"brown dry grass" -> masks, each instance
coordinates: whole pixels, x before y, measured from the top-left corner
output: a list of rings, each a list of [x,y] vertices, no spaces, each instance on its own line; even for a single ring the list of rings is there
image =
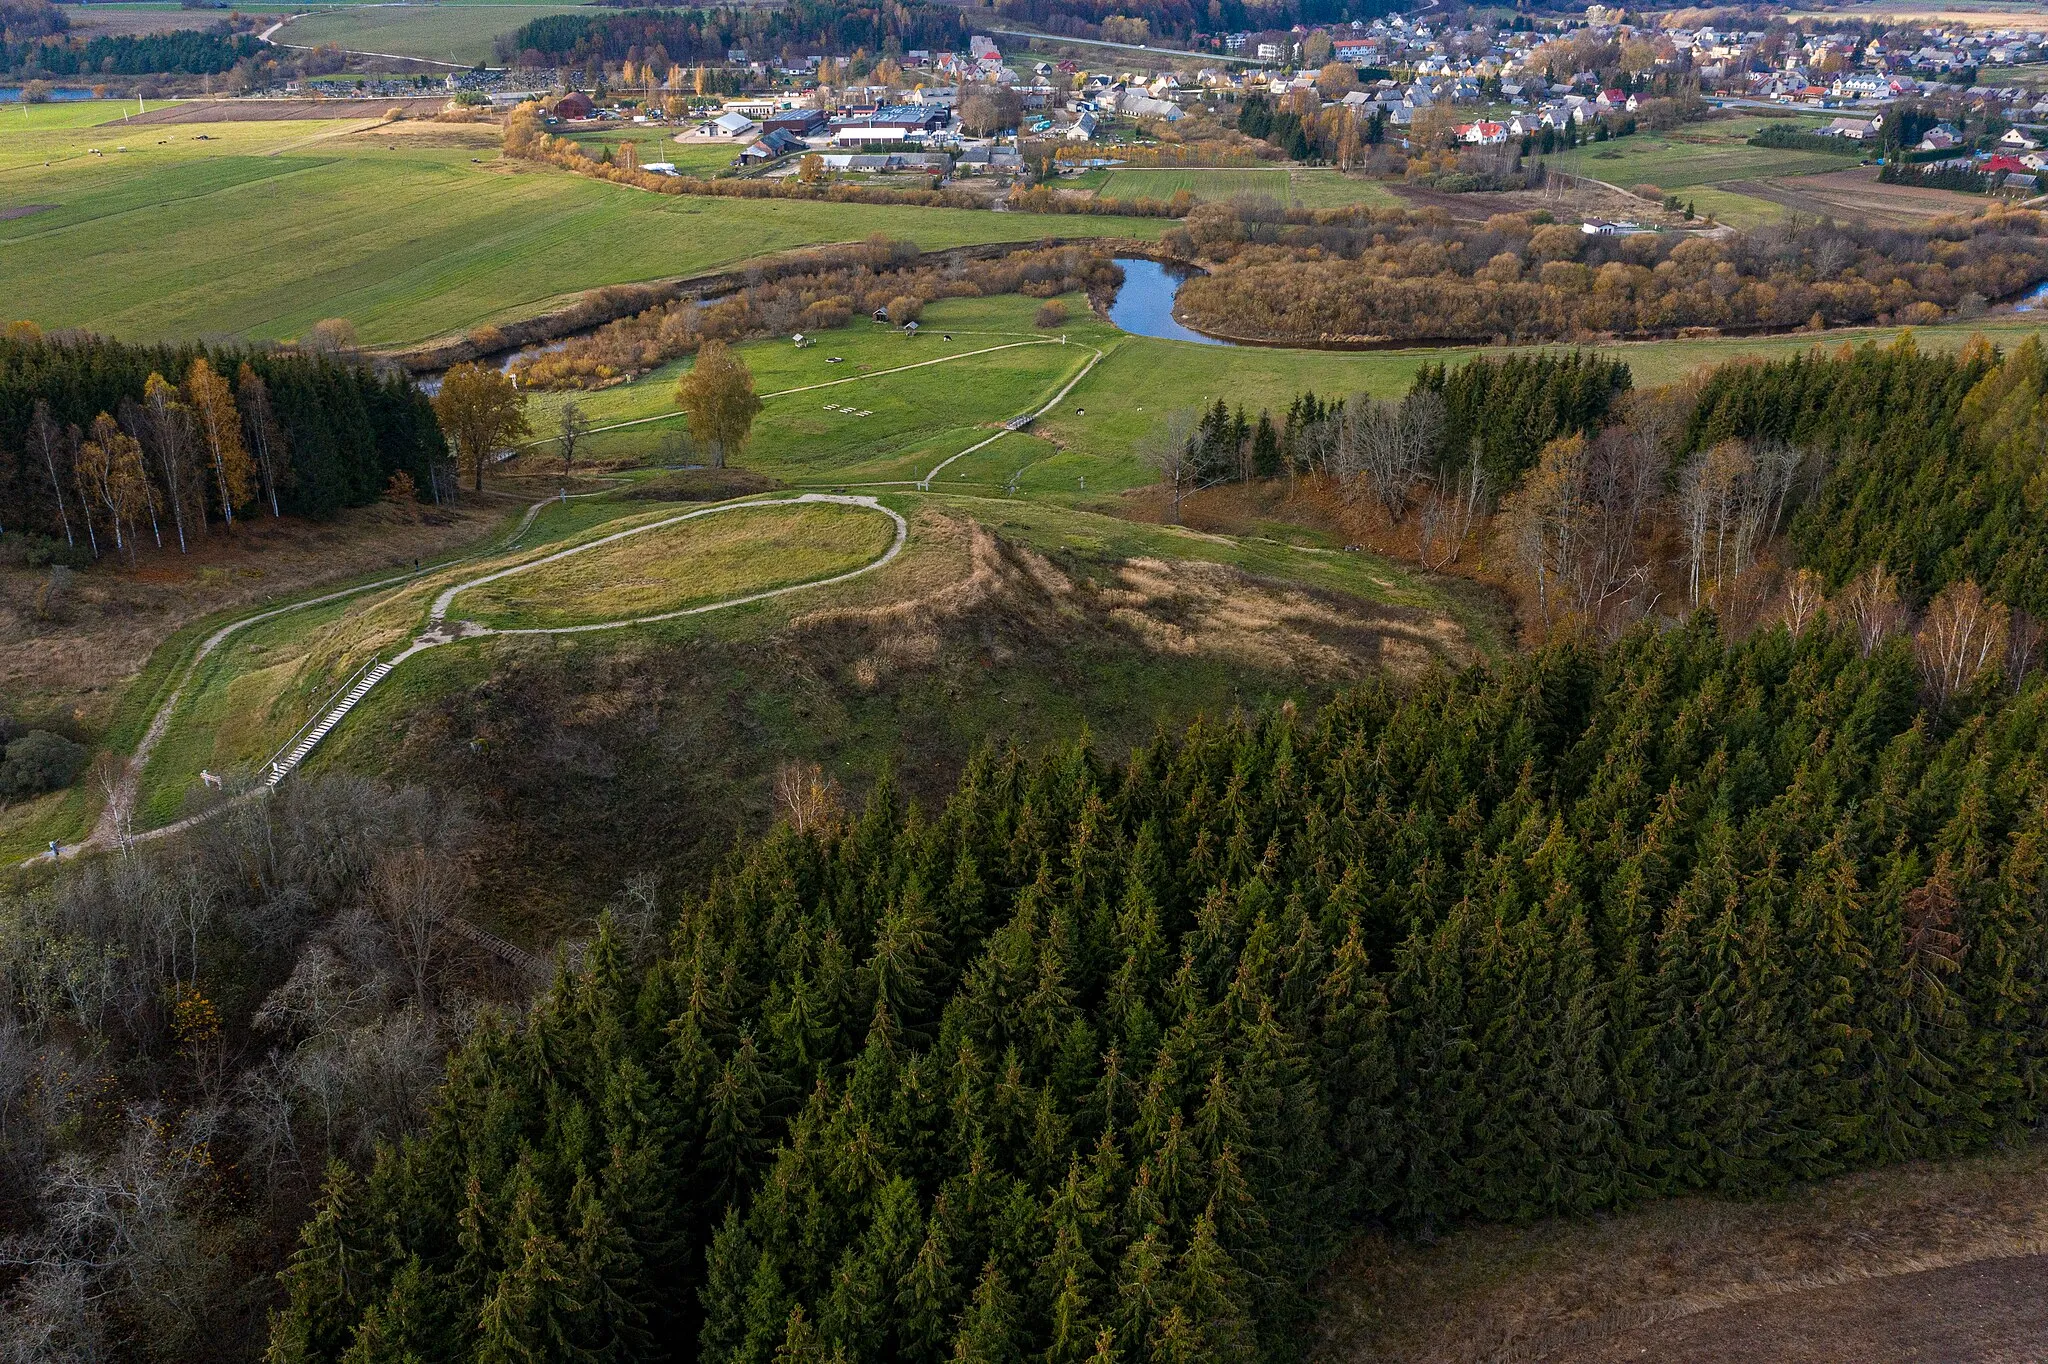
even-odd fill
[[[1680,226],[1680,218],[1651,206],[1622,187],[1610,188],[1598,181],[1560,175],[1545,189],[1474,193],[1454,193],[1420,185],[1390,184],[1386,187],[1415,210],[1442,209],[1455,221],[1478,223],[1499,212],[1546,211],[1565,219],[1605,217]]]
[[[1363,1238],[1329,1276],[1321,1359],[1349,1364],[1507,1364],[1511,1361],[1568,1361],[1593,1353],[1604,1341],[1713,1310],[1882,1278],[2002,1258],[2048,1253],[2048,1142],[1949,1163],[1919,1163],[1837,1179],[1772,1202],[1738,1203],[1702,1198],[1660,1202],[1633,1213],[1581,1222],[1551,1221],[1524,1228],[1477,1228],[1459,1232],[1426,1249],[1384,1237]]]
[[[1412,513],[1399,525],[1390,524],[1379,504],[1369,496],[1347,497],[1338,485],[1318,475],[1292,480],[1223,485],[1189,496],[1182,505],[1182,523],[1190,529],[1219,535],[1287,538],[1288,528],[1300,528],[1342,544],[1357,545],[1420,573],[1419,517]],[[1530,604],[1519,599],[1523,585],[1492,561],[1493,519],[1483,514],[1476,519],[1460,557],[1438,569],[1436,582],[1464,593],[1473,605],[1498,619],[1503,636],[1513,634],[1513,623],[1527,615]],[[1148,486],[1128,496],[1127,511],[1137,519],[1164,522],[1167,510],[1163,492]]]
[[[1259,580],[1229,565],[1139,557],[1071,574],[1040,553],[1003,539],[980,524],[927,509],[916,519],[911,540],[921,551],[876,580],[866,602],[807,612],[791,622],[799,632],[835,632],[859,641],[852,675],[866,689],[899,672],[930,666],[938,657],[943,633],[965,618],[987,614],[1034,636],[1102,629],[1155,654],[1201,657],[1321,683],[1353,679],[1380,668],[1404,677],[1417,675],[1437,659],[1462,659],[1470,647],[1455,623],[1426,613]]]
[[[0,568],[0,694],[23,716],[49,716],[92,731],[102,725],[123,691],[158,646],[179,628],[206,615],[301,591],[316,584],[432,558],[485,533],[510,504],[494,500],[467,502],[441,525],[410,518],[379,504],[345,513],[329,522],[251,517],[231,537],[223,533],[197,537],[190,554],[146,549],[133,569],[107,561],[71,577],[49,619],[38,619],[34,602],[50,571]]]
[[[1993,198],[1945,190],[1879,183],[1875,168],[1860,167],[1816,175],[1725,183],[1717,188],[1764,199],[1810,217],[1922,228],[1941,218],[1976,215],[1997,201]]]

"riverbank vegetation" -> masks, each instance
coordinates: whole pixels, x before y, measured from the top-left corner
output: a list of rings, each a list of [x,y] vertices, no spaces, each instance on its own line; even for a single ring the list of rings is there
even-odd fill
[[[761,272],[764,277],[716,300],[684,299],[656,306],[514,363],[513,370],[527,388],[598,388],[621,382],[695,350],[706,340],[736,341],[845,327],[850,320],[880,313],[901,325],[935,299],[1013,294],[1045,299],[1072,292],[1112,293],[1117,281],[1116,269],[1103,255],[1085,247],[1017,250],[985,259],[923,259],[914,243],[872,239],[863,244],[783,262]]]
[[[1199,205],[1162,242],[1209,272],[1185,284],[1177,304],[1186,320],[1221,335],[1301,342],[1343,338],[1526,340],[1683,333],[1689,329],[1786,329],[1936,320],[2017,294],[2048,277],[2048,250],[2035,212],[2001,212],[1915,231],[1844,225],[1793,230],[1767,227],[1718,239],[1673,233],[1594,234],[1536,213],[1500,214],[1477,226],[1424,215],[1279,209],[1276,204],[1241,203]]]

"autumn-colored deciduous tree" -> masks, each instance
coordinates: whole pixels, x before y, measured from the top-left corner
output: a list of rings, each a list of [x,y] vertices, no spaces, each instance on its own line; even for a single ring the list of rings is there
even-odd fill
[[[1841,604],[1856,628],[1861,653],[1867,657],[1892,635],[1898,633],[1906,622],[1906,608],[1900,597],[1897,580],[1880,561],[1849,584],[1841,596]]]
[[[1174,411],[1140,441],[1138,453],[1143,461],[1157,470],[1166,493],[1170,523],[1180,524],[1183,501],[1200,486],[1200,452],[1196,438],[1197,416],[1191,411]]]
[[[193,414],[193,429],[201,451],[214,476],[215,487],[224,522],[232,531],[235,507],[247,504],[252,492],[252,461],[242,439],[242,424],[228,380],[213,370],[204,356],[193,359],[183,386],[186,402]]]
[[[1810,569],[1802,568],[1793,572],[1785,582],[1780,605],[1780,619],[1790,633],[1796,636],[1802,634],[1807,627],[1821,616],[1826,607],[1823,579]]]
[[[706,450],[713,468],[724,468],[727,457],[739,454],[750,435],[752,422],[762,408],[749,368],[725,343],[712,339],[701,348],[692,369],[677,382],[676,403],[686,413],[692,437]]]
[[[459,469],[472,475],[474,491],[483,490],[484,471],[494,453],[508,442],[531,431],[525,412],[526,398],[509,376],[489,366],[466,362],[449,369],[432,404],[448,441],[454,445]]]
[[[185,518],[199,481],[191,465],[192,437],[191,411],[174,386],[160,374],[152,372],[146,380],[143,401],[138,411],[124,402],[124,422],[142,433],[156,464],[170,510],[181,553],[188,552]]]
[[[317,322],[311,330],[307,342],[308,348],[325,353],[337,353],[356,350],[358,344],[356,331],[352,322],[345,318],[327,318]]]
[[[1340,98],[1346,93],[1358,88],[1356,69],[1350,63],[1331,61],[1321,66],[1316,81],[1317,87],[1326,98]]]
[[[279,517],[278,489],[281,471],[285,468],[286,449],[284,434],[276,419],[267,384],[246,361],[240,365],[237,381],[243,419],[247,429],[248,439],[246,447],[252,455],[256,471],[260,478],[263,497],[269,504],[274,518]]]
[[[89,508],[98,507],[114,531],[116,553],[125,550],[133,562],[135,546],[131,523],[145,506],[153,512],[151,484],[143,468],[141,444],[121,430],[112,417],[102,412],[94,421],[89,439],[81,444],[77,458],[77,474]]]
[[[2006,660],[2009,612],[2003,605],[1988,599],[1974,581],[1965,579],[1949,584],[1931,602],[1914,643],[1925,683],[1936,704],[1942,704],[1968,688],[1989,668]]]

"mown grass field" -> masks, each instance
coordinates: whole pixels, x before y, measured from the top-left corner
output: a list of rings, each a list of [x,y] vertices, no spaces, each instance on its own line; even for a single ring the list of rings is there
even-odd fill
[[[800,351],[784,340],[761,341],[743,348],[760,394],[766,404],[740,465],[786,481],[818,487],[922,479],[940,462],[995,433],[1001,423],[1039,407],[1093,357],[1089,346],[1114,342],[1121,333],[1088,320],[1082,300],[1070,304],[1083,326],[1067,328],[1068,346],[1029,325],[1036,300],[1015,298],[948,301],[928,310],[925,332],[916,339],[864,321],[821,336],[816,345]],[[677,465],[699,461],[673,403],[674,381],[688,366],[678,361],[632,383],[585,395],[549,394],[537,399],[532,420],[537,438],[552,430],[561,403],[574,398],[597,425],[638,420],[640,425],[594,435],[586,448],[593,458]],[[1013,469],[1058,452],[1029,434],[1009,434],[980,454],[947,469],[947,481],[1003,482]],[[541,443],[525,459],[526,467],[545,468],[555,447]],[[947,355],[968,357],[932,365]]]
[[[664,161],[672,163],[683,173],[704,176],[714,176],[732,169],[732,162],[742,147],[732,144],[677,143],[673,126],[628,125],[606,131],[570,133],[568,139],[584,146],[593,157],[604,147],[616,149],[629,142],[635,145],[641,164]]]
[[[367,51],[468,65],[480,61],[494,61],[493,39],[543,15],[576,12],[575,6],[546,3],[456,3],[448,4],[348,4],[314,11],[293,21],[275,35],[276,41],[303,46],[336,43],[348,50]]]
[[[1103,199],[1169,198],[1183,189],[1204,200],[1221,200],[1240,194],[1262,195],[1292,206],[1323,208],[1365,203],[1380,207],[1400,207],[1400,200],[1378,182],[1350,177],[1336,170],[1273,168],[1176,169],[1120,168],[1090,171],[1059,182],[1066,187],[1093,189]]]
[[[1156,236],[1164,220],[1041,216],[941,209],[661,196],[502,159],[490,148],[434,145],[440,133],[378,131],[365,121],[134,126],[117,129],[39,124],[39,109],[21,130],[0,113],[0,206],[55,206],[0,223],[0,273],[7,281],[5,312],[53,327],[83,326],[131,339],[235,334],[261,340],[299,336],[324,317],[348,317],[366,344],[401,343],[532,313],[576,291],[600,285],[696,273],[782,249],[883,234],[933,248],[976,242],[1098,235]],[[104,118],[127,111],[101,105]]]
[[[1738,118],[1688,126],[1669,133],[1645,131],[1607,143],[1591,143],[1544,158],[1553,168],[1598,179],[1628,189],[1647,182],[1671,191],[1735,180],[1814,173],[1841,169],[1857,162],[1851,154],[1752,147],[1746,141],[1758,128],[1773,121],[1804,129],[1814,125],[1754,118]]]
[[[544,629],[661,614],[834,576],[872,562],[887,549],[895,534],[893,523],[878,512],[844,505],[811,503],[718,512],[645,531],[458,594],[451,606],[453,614],[495,628]]]

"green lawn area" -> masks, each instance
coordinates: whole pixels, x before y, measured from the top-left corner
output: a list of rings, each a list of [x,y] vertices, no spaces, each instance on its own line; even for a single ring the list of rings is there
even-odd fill
[[[1240,194],[1256,194],[1281,199],[1287,192],[1287,172],[1283,169],[1111,169],[1101,182],[1097,197],[1108,199],[1167,198],[1184,189],[1203,199],[1224,199]]]
[[[741,348],[766,404],[740,465],[792,483],[831,485],[919,479],[939,462],[991,435],[1000,423],[1038,408],[1093,357],[1088,347],[1114,344],[1123,334],[1091,318],[1078,295],[1066,300],[1076,321],[1061,332],[1036,331],[1030,323],[1040,301],[1019,296],[939,301],[927,309],[922,333],[917,338],[864,320],[820,335],[816,344],[800,351],[783,338],[749,343]],[[561,403],[574,399],[597,426],[674,414],[673,385],[689,364],[677,361],[634,382],[594,392],[536,394],[530,418],[537,439],[553,430]],[[593,458],[679,464],[697,459],[685,440],[685,423],[678,416],[593,436],[585,448]],[[947,471],[948,480],[1003,482],[1018,463],[1053,455],[1054,448],[1028,435],[1013,434]],[[530,467],[545,468],[553,447],[540,444],[527,458]],[[936,365],[927,362],[964,354],[965,358]]]
[[[835,576],[871,563],[887,549],[896,532],[890,519],[872,510],[836,504],[797,504],[713,513],[646,530],[460,593],[451,606],[451,613],[496,628],[555,628],[660,614]]]
[[[345,4],[336,8],[315,10],[293,21],[276,35],[278,41],[307,46],[333,42],[345,48],[465,64],[494,60],[493,39],[543,15],[578,12],[576,7],[553,3],[500,3],[406,4]]]
[[[1699,214],[1744,230],[1786,221],[1791,211],[1774,201],[1712,186],[1686,187],[1682,196]]]
[[[400,137],[354,136],[337,122],[235,123],[83,128],[36,109],[21,130],[0,114],[0,206],[55,205],[0,224],[0,273],[8,282],[5,312],[51,327],[81,326],[132,339],[233,335],[269,340],[300,335],[324,317],[346,317],[367,344],[396,344],[529,314],[582,288],[707,271],[784,248],[884,235],[935,248],[969,243],[1096,235],[1157,236],[1164,220],[1044,216],[930,208],[661,196],[501,159],[490,149],[421,146]]]
[[[0,157],[6,157],[17,139],[51,131],[88,127],[137,113],[139,108],[137,100],[110,100],[69,101],[38,104],[11,103],[0,107]],[[150,107],[159,107],[170,101],[153,101]]]
[[[1381,182],[1346,175],[1336,170],[1302,168],[1289,171],[1289,192],[1291,205],[1313,208],[1333,208],[1365,203],[1376,208],[1405,208],[1405,203]]]
[[[583,145],[594,157],[602,147],[618,148],[628,141],[636,145],[641,163],[668,161],[684,173],[708,177],[730,170],[740,147],[729,144],[683,144],[675,141],[673,126],[628,125],[609,131],[571,133],[568,139]]]
[[[1544,158],[1554,168],[1612,183],[1626,189],[1648,182],[1670,191],[1734,180],[1805,174],[1842,169],[1857,163],[1853,154],[1751,147],[1746,140],[1760,127],[1773,122],[1804,128],[1814,125],[1783,120],[1739,118],[1686,126],[1671,133],[1644,131],[1608,143],[1591,143]]]
[[[1383,184],[1347,176],[1337,170],[1273,168],[1097,169],[1060,182],[1065,187],[1094,189],[1101,199],[1167,198],[1184,189],[1205,200],[1221,200],[1240,194],[1263,195],[1293,206],[1320,208],[1366,203],[1384,207],[1398,207],[1401,203]]]
[[[749,447],[735,463],[796,485],[821,486],[913,480],[996,431],[1001,423],[1048,400],[1087,360],[1083,346],[1103,349],[1105,357],[1059,406],[1023,433],[1011,433],[946,468],[934,490],[992,492],[1014,485],[1023,496],[1080,502],[1148,482],[1155,476],[1133,452],[1175,409],[1208,406],[1220,398],[1232,407],[1280,412],[1299,394],[1397,396],[1423,363],[1460,363],[1491,348],[1351,352],[1207,346],[1128,335],[1089,314],[1080,298],[1068,300],[1074,318],[1062,331],[1070,344],[1022,346],[988,355],[965,355],[984,347],[1046,337],[1029,326],[1037,300],[1013,296],[939,301],[929,307],[918,339],[864,321],[820,335],[816,345],[800,351],[779,338],[741,346],[766,404]],[[531,420],[537,438],[553,430],[560,404],[573,398],[596,425],[665,418],[591,436],[582,449],[593,459],[682,465],[696,460],[673,404],[674,383],[688,362],[676,362],[633,382],[589,393],[543,393],[532,398]],[[1642,387],[1674,382],[1697,367],[1743,356],[1785,356],[1814,346],[1890,340],[1898,329],[1879,328],[1826,334],[1625,343],[1599,349],[1625,359]],[[1917,329],[1920,344],[1953,348],[1980,332],[2006,347],[2039,330],[2036,323],[2007,320]],[[950,355],[967,358],[864,379],[863,374]],[[541,444],[524,458],[527,468],[547,468],[553,447]],[[860,418],[837,410],[846,406],[872,414]],[[830,381],[830,388],[787,392]]]

